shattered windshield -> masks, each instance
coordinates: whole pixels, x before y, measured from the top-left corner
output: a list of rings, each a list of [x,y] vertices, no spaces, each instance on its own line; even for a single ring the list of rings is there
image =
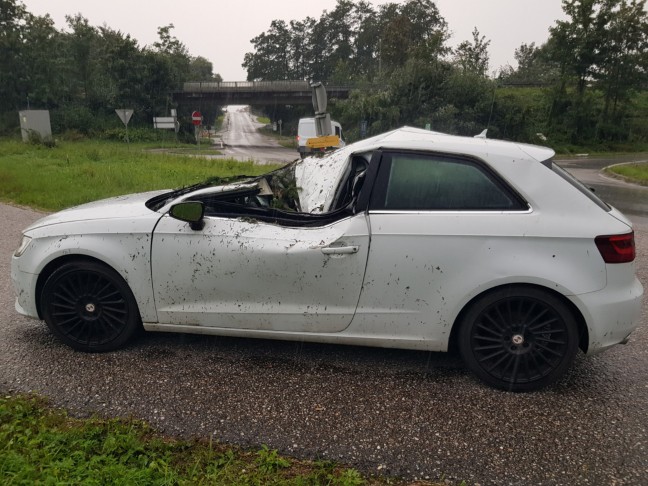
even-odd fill
[[[301,213],[324,213],[330,211],[335,198],[335,194],[341,180],[348,175],[348,151],[339,150],[323,158],[311,157],[296,161],[262,176],[237,176],[225,178],[213,178],[192,186],[181,188],[155,197],[147,202],[147,207],[156,211],[179,197],[189,194],[203,198],[207,196],[212,199],[253,207],[263,207]]]
[[[224,177],[213,177],[196,184],[175,189],[175,190],[161,194],[150,199],[146,202],[146,206],[151,210],[156,211],[175,199],[183,195],[202,189],[230,184],[243,181],[252,181],[258,177],[256,176],[238,175],[240,176]]]

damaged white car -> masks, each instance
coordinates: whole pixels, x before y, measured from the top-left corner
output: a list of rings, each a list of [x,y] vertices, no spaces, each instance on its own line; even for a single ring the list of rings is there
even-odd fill
[[[69,209],[46,217],[27,228],[12,261],[12,276],[17,296],[16,308],[21,314],[45,320],[52,332],[73,348],[85,351],[110,351],[124,345],[142,325],[147,330],[293,340],[440,351],[456,345],[469,368],[490,385],[514,391],[534,390],[553,382],[565,372],[580,347],[588,355],[626,341],[638,322],[643,289],[635,275],[634,238],[631,221],[602,201],[552,162],[552,149],[485,139],[457,137],[406,127],[347,146],[323,158],[308,158],[261,177],[214,181],[187,188],[113,198]]]

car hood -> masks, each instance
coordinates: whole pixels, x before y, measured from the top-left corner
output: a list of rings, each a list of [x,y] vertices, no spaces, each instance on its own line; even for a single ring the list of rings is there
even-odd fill
[[[138,219],[142,217],[151,216],[157,219],[161,215],[147,208],[145,204],[150,198],[168,191],[169,190],[163,190],[120,196],[96,201],[67,209],[44,217],[34,223],[23,231],[26,232],[47,226],[72,222],[122,219]]]

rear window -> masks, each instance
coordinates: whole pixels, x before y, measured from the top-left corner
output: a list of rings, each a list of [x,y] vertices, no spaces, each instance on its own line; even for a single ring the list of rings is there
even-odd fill
[[[611,207],[597,196],[593,191],[582,183],[572,175],[561,167],[554,163],[551,163],[551,169],[583,194],[589,199],[602,209],[608,212],[611,211]]]
[[[380,167],[378,187],[372,199],[372,209],[403,210],[526,210],[526,206],[492,174],[475,161],[448,157],[435,154],[398,153],[386,153]]]
[[[315,124],[313,120],[305,122],[300,122],[299,124],[298,133],[300,137],[309,138],[315,137],[316,134]]]

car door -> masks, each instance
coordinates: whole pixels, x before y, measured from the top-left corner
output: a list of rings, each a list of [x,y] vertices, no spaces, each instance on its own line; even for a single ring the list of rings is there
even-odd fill
[[[206,216],[204,229],[196,231],[183,222],[164,215],[156,228],[152,244],[152,275],[158,319],[161,324],[187,325],[294,332],[311,332],[328,333],[342,331],[348,326],[356,309],[366,265],[369,243],[366,214],[356,214],[317,227],[289,226],[245,218]]]

